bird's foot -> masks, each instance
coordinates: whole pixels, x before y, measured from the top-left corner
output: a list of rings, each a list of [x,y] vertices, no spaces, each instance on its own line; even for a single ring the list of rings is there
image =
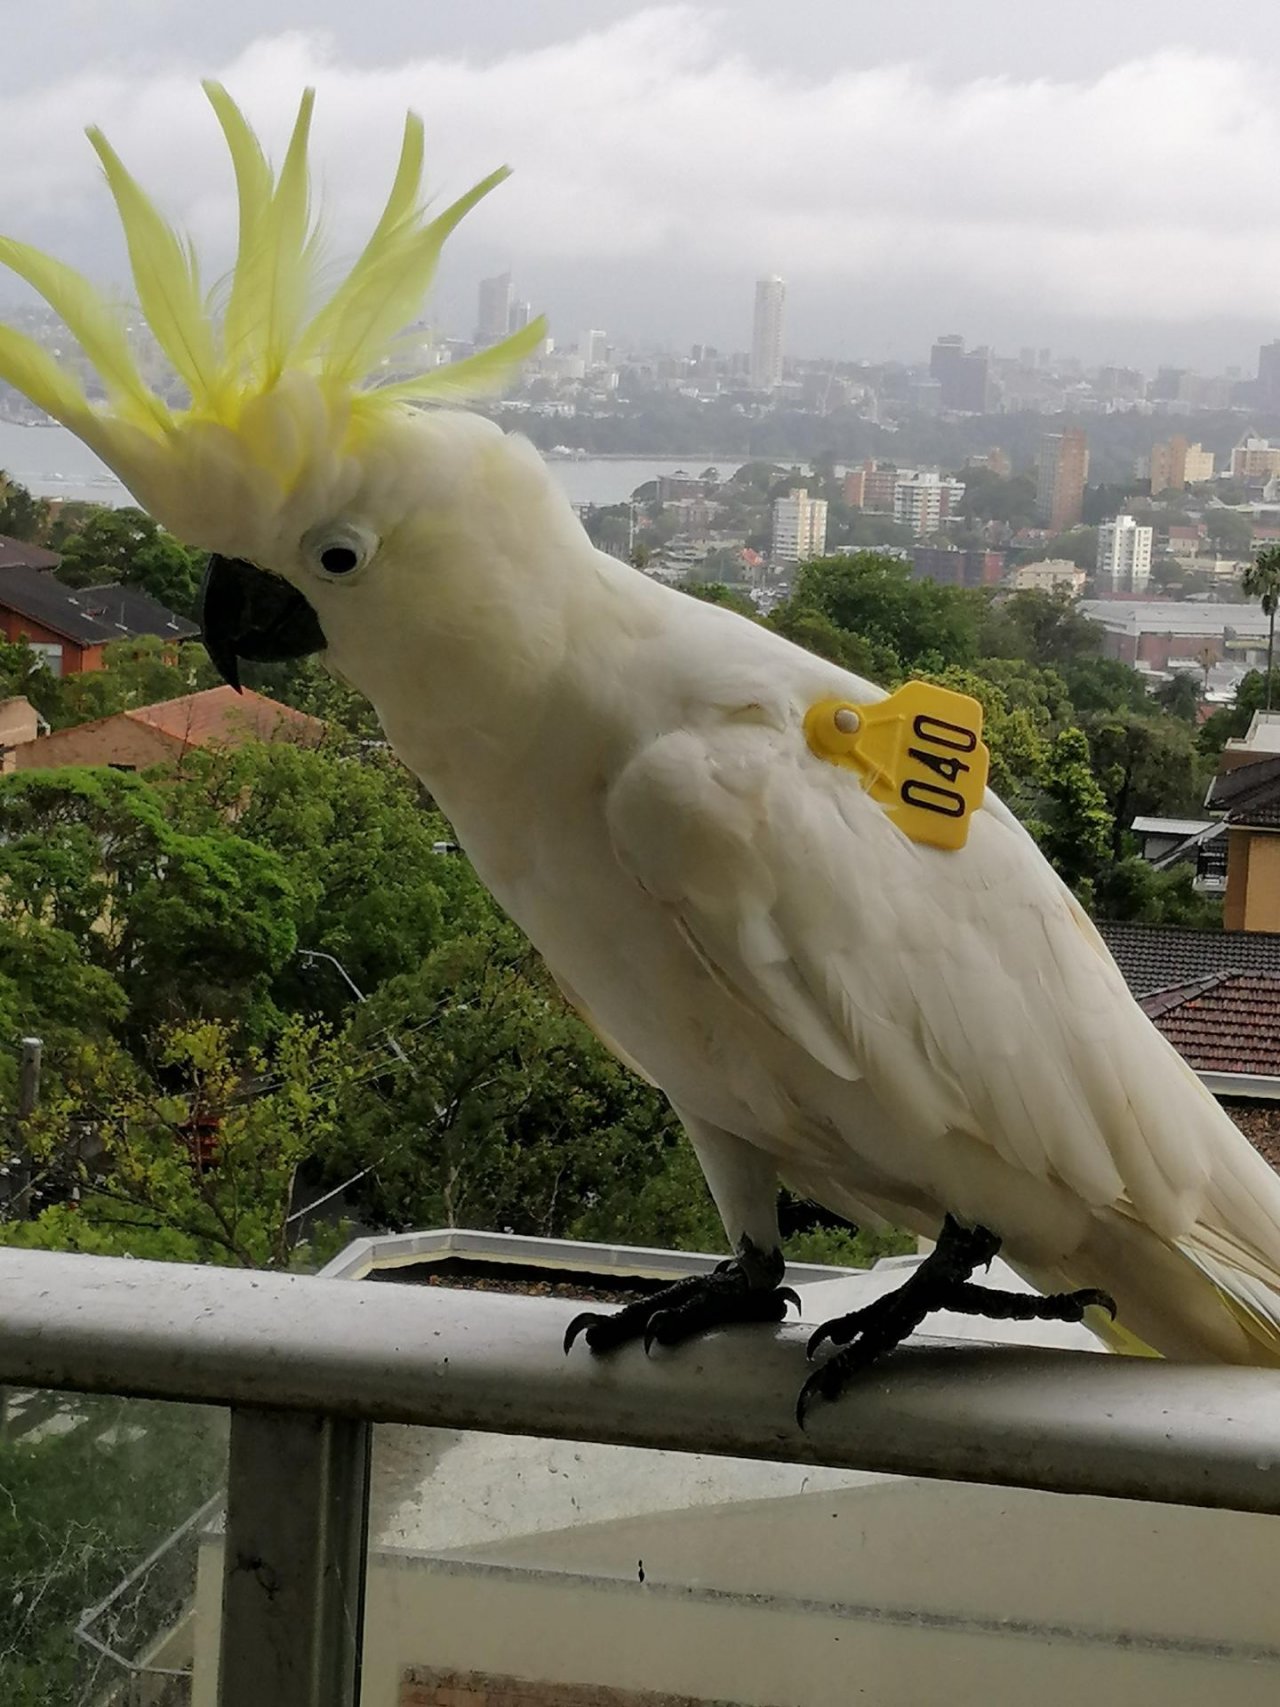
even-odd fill
[[[851,1378],[899,1345],[934,1311],[950,1310],[997,1320],[1045,1320],[1080,1322],[1088,1306],[1102,1307],[1115,1317],[1115,1304],[1108,1294],[1092,1288],[1046,1296],[1009,1292],[972,1283],[970,1277],[977,1267],[988,1265],[999,1249],[1000,1239],[982,1227],[966,1229],[948,1215],[935,1248],[900,1287],[856,1311],[823,1324],[812,1334],[807,1347],[810,1358],[827,1340],[841,1348],[807,1378],[797,1401],[797,1419],[802,1427],[812,1398],[836,1399]]]
[[[780,1250],[764,1251],[744,1238],[735,1257],[722,1262],[710,1274],[687,1277],[645,1298],[610,1313],[585,1312],[575,1317],[566,1331],[564,1345],[567,1353],[581,1334],[593,1352],[608,1352],[632,1340],[642,1339],[647,1352],[654,1343],[671,1346],[710,1328],[737,1323],[779,1322],[784,1319],[788,1304],[800,1305],[795,1291],[779,1284],[785,1267]]]

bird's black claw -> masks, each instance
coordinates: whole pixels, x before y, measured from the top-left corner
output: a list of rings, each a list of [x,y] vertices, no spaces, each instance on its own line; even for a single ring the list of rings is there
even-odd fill
[[[578,1337],[593,1327],[606,1321],[608,1318],[596,1312],[583,1312],[573,1318],[566,1330],[563,1343],[565,1355],[569,1353]]]

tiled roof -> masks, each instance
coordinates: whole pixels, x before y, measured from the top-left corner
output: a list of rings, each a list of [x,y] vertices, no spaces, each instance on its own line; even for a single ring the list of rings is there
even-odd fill
[[[127,711],[121,715],[151,727],[189,746],[233,745],[248,739],[273,740],[318,741],[326,729],[322,721],[247,689],[241,694],[226,685]]]
[[[96,645],[120,637],[121,631],[94,617],[75,591],[60,581],[49,571],[19,564],[0,567],[0,606],[80,645]]]
[[[193,637],[200,632],[197,625],[179,617],[137,589],[115,585],[75,589],[58,580],[49,568],[3,559],[2,551],[7,542],[0,536],[0,607],[11,611],[83,646],[139,635],[157,635],[178,640]],[[24,546],[20,549],[47,560],[50,567],[60,561],[55,555]]]
[[[1161,1032],[1195,1071],[1280,1077],[1280,975],[1242,972],[1219,972],[1146,997],[1141,1004]]]
[[[1098,928],[1134,994],[1140,997],[1222,972],[1247,972],[1280,975],[1280,933],[1191,929],[1142,924],[1099,921]]]
[[[193,638],[200,633],[199,625],[176,614],[137,588],[114,584],[79,589],[76,595],[95,617],[122,634],[133,636],[154,635],[162,638],[181,639]]]
[[[1209,790],[1205,805],[1216,811],[1224,813],[1229,824],[1260,827],[1280,827],[1280,754],[1244,764],[1215,776]]]
[[[0,534],[0,569],[15,567],[28,567],[36,569],[55,569],[61,560],[57,554],[31,544]]]

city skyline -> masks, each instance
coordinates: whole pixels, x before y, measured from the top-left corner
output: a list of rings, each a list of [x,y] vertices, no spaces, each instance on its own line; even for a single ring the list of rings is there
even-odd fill
[[[1246,164],[1280,150],[1280,115],[1270,97],[1280,53],[1260,4],[1228,6],[1238,26],[1177,2],[1107,9],[1079,0],[1070,33],[1052,29],[1002,0],[949,9],[925,1],[912,31],[864,6],[813,3],[797,30],[752,0],[732,8],[624,4],[466,7],[443,0],[426,20],[375,0],[354,20],[332,0],[232,0],[170,42],[143,0],[110,9],[110,28],[68,0],[49,0],[9,42],[0,75],[0,230],[17,233],[106,279],[123,276],[123,257],[81,125],[99,121],[130,166],[208,253],[211,280],[231,257],[234,197],[211,117],[195,93],[199,75],[223,76],[277,157],[301,86],[313,82],[330,257],[354,251],[375,214],[404,108],[426,116],[432,193],[446,199],[505,159],[517,176],[483,204],[449,248],[432,314],[461,336],[473,330],[474,280],[513,270],[526,297],[565,334],[600,323],[629,343],[746,347],[739,282],[775,271],[787,279],[787,350],[798,357],[905,359],[953,330],[979,349],[1047,345],[1090,361],[1217,370],[1251,364],[1258,346],[1280,338],[1280,239]],[[745,129],[710,115],[749,114]]]

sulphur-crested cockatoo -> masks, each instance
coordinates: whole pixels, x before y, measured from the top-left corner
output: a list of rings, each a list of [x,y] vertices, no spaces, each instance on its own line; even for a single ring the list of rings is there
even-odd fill
[[[543,337],[539,322],[465,361],[432,367],[396,337],[417,314],[447,232],[504,174],[496,173],[430,221],[421,207],[422,127],[411,117],[391,195],[366,248],[327,300],[316,304],[307,162],[308,96],[278,175],[225,92],[207,90],[232,154],[240,201],[240,250],[220,314],[205,305],[193,258],[98,133],[90,132],[124,223],[139,305],[186,398],[159,397],[141,377],[118,317],[84,279],[27,246],[5,240],[0,256],[60,313],[96,370],[104,397],[90,401],[73,372],[16,331],[0,328],[0,376],[88,443],[162,524],[212,557],[204,604],[207,645],[233,683],[237,662],[315,652],[372,701],[393,748],[443,807],[480,876],[545,957],[568,1000],[614,1052],[663,1089],[686,1125],[736,1254],[710,1281],[685,1282],[644,1304],[575,1323],[597,1351],[632,1337],[672,1342],[713,1322],[778,1319],[787,1304],[775,1209],[779,1181],[845,1216],[889,1222],[942,1240],[901,1292],[816,1334],[842,1346],[807,1384],[825,1394],[936,1307],[1085,1319],[1113,1344],[1184,1358],[1280,1364],[1280,1182],[1137,1007],[1092,924],[999,799],[981,791],[983,757],[972,704],[917,683],[892,696],[732,612],[688,599],[594,549],[531,445],[445,403],[506,372]],[[994,1295],[968,1278],[997,1246],[1046,1299]]]

